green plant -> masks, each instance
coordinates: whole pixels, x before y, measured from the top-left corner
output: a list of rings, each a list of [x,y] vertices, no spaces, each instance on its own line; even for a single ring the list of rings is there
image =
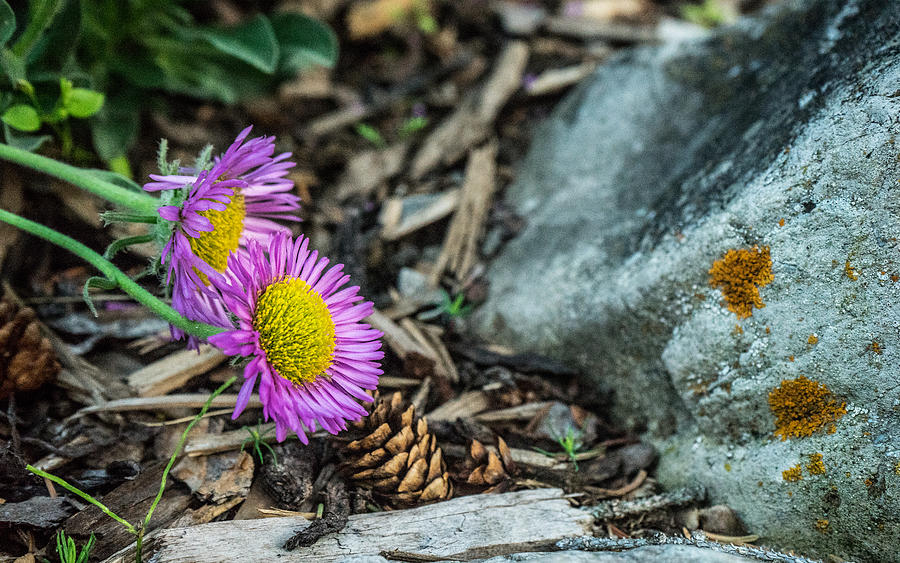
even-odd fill
[[[29,464],[25,468],[34,474],[49,480],[59,485],[97,507],[104,513],[124,526],[128,532],[136,537],[135,557],[137,563],[141,563],[143,539],[154,512],[164,493],[168,475],[182,449],[190,431],[208,410],[215,398],[227,389],[237,380],[237,376],[233,376],[212,393],[199,412],[183,431],[178,444],[170,458],[163,472],[158,492],[145,517],[138,525],[134,525],[118,515],[94,497],[72,485],[61,478],[36,468]],[[60,544],[58,539],[58,549]]]
[[[686,20],[704,27],[711,28],[733,22],[736,18],[737,14],[735,14],[733,9],[720,0],[703,0],[702,4],[683,4],[680,8],[681,16]]]
[[[386,146],[386,143],[381,133],[373,126],[363,123],[359,123],[354,127],[358,135],[378,148],[382,148]]]
[[[406,120],[401,126],[399,132],[399,136],[402,138],[406,138],[420,131],[428,126],[429,122],[428,118],[424,116],[414,116]]]
[[[566,456],[573,464],[575,471],[578,471],[577,456],[583,446],[582,438],[584,433],[571,425],[567,427],[565,436],[555,436],[556,439]],[[554,458],[557,454],[535,447],[534,450],[544,455]]]
[[[297,13],[258,14],[233,27],[199,25],[190,11],[176,0],[35,0],[14,10],[6,0],[0,0],[0,64],[6,79],[0,85],[0,113],[3,117],[6,142],[32,151],[49,137],[34,135],[45,125],[50,125],[61,139],[65,156],[70,156],[73,146],[68,118],[88,118],[94,151],[117,171],[129,173],[125,152],[137,138],[141,108],[162,106],[158,91],[229,103],[264,93],[302,69],[314,65],[332,66],[337,58],[337,40],[328,26]]]
[[[261,427],[261,420],[259,420],[255,429],[246,426],[242,427],[251,435],[243,441],[241,445],[240,451],[243,451],[247,443],[252,441],[254,449],[258,457],[261,464],[264,464],[264,457],[260,446],[266,447],[272,456],[274,464],[278,465],[277,455],[274,450],[265,440],[266,435],[275,430],[275,425],[271,425],[264,432]]]
[[[28,12],[17,15],[5,0],[0,0],[0,66],[8,82],[0,92],[0,119],[3,123],[3,133],[7,143],[33,151],[50,137],[43,135],[32,135],[48,124],[60,139],[63,156],[70,157],[74,146],[69,118],[85,119],[95,115],[104,104],[104,95],[92,89],[90,79],[75,67],[60,67],[53,70],[50,58],[59,55],[48,50],[48,40],[64,42],[65,38],[63,33],[49,33],[52,21],[66,19],[77,15],[70,10],[66,13],[64,2],[57,0],[39,0],[29,3]],[[24,27],[17,27],[17,21],[28,21]],[[67,45],[53,45],[63,48]],[[76,88],[75,82],[82,84]]]
[[[79,554],[74,539],[66,536],[64,531],[60,530],[57,534],[56,539],[56,550],[60,559],[60,563],[85,563],[87,562],[95,541],[95,537],[93,533]]]
[[[465,294],[459,293],[453,299],[446,290],[441,289],[441,303],[434,308],[421,313],[416,317],[420,320],[430,320],[445,314],[451,318],[463,317],[469,314],[473,308],[473,304],[465,304]]]

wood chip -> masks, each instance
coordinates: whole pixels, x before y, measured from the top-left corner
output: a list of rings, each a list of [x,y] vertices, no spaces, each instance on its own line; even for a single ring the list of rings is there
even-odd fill
[[[340,201],[345,201],[352,197],[367,197],[381,184],[401,171],[406,159],[406,155],[409,147],[408,143],[399,143],[383,149],[366,151],[354,156],[348,161],[346,169],[338,183],[336,198]]]
[[[493,71],[482,89],[466,97],[460,104],[456,111],[444,120],[426,139],[414,157],[411,169],[411,176],[415,179],[421,178],[440,164],[449,165],[460,159],[468,150],[488,137],[494,121],[500,110],[516,90],[520,87],[528,59],[529,53],[527,43],[520,41],[513,41],[507,44],[499,56]]]
[[[209,394],[203,393],[191,393],[187,394],[177,394],[158,397],[136,397],[111,401],[98,405],[89,406],[79,410],[74,416],[82,416],[88,414],[104,412],[147,411],[177,408],[201,408],[209,398]],[[237,399],[237,394],[230,394],[217,396],[211,403],[211,408],[233,407]],[[257,395],[252,395],[246,408],[260,408],[262,405]]]
[[[405,369],[413,375],[424,375],[433,371],[436,360],[431,352],[423,346],[403,328],[380,312],[376,310],[363,321],[367,323],[384,334],[384,340],[388,346],[404,363]]]
[[[498,147],[496,139],[482,147],[472,151],[466,167],[465,178],[459,204],[448,229],[441,252],[431,275],[430,282],[432,286],[436,286],[444,270],[449,267],[458,281],[465,280],[478,258],[478,245],[485,228],[496,187],[496,159]]]
[[[428,420],[433,421],[443,420],[452,421],[458,418],[464,418],[471,417],[487,409],[491,405],[487,392],[479,390],[462,393],[457,397],[446,402],[436,409],[425,415]]]
[[[227,357],[217,348],[204,344],[197,351],[185,350],[174,353],[150,364],[128,375],[128,383],[140,397],[152,397],[164,395],[182,386],[193,377],[205,373],[225,361]]]
[[[385,204],[381,220],[383,225],[381,236],[384,240],[391,241],[397,240],[437,221],[447,216],[455,210],[459,203],[460,189],[450,189],[438,195],[432,194],[424,194],[409,196],[402,198],[389,198]],[[425,206],[421,205],[422,200],[427,200]]]
[[[361,556],[400,551],[455,560],[486,558],[528,550],[551,550],[554,543],[564,538],[590,534],[591,518],[583,511],[570,505],[560,489],[535,489],[495,495],[472,495],[413,509],[351,515],[343,531],[324,536],[311,546],[288,555],[280,547],[285,541],[310,523],[298,518],[277,518],[216,522],[194,527],[162,530],[145,542],[144,557],[157,563],[170,563],[190,561],[195,563],[245,561],[251,556],[253,560],[328,563],[344,560],[348,553]],[[107,559],[105,563],[124,563],[134,560],[133,551],[124,550]],[[400,532],[385,533],[386,529]]]
[[[549,32],[568,37],[579,39],[597,39],[625,43],[654,42],[659,38],[655,26],[600,21],[587,18],[561,16],[549,18],[546,22],[546,27]]]
[[[553,400],[543,402],[534,402],[503,409],[494,410],[485,412],[475,415],[475,420],[479,422],[486,423],[508,422],[515,421],[527,421],[532,419],[537,415],[546,410],[553,404]]]
[[[0,192],[0,208],[18,214],[22,212],[24,205],[21,175],[17,167],[4,162],[0,167],[0,175],[3,179],[3,186]],[[22,233],[18,228],[6,223],[0,223],[0,268],[8,252],[18,241]]]
[[[526,93],[530,96],[539,96],[551,93],[554,93],[578,83],[592,74],[597,67],[597,63],[591,62],[581,64],[562,68],[552,69],[545,71],[526,84],[525,89]]]
[[[66,389],[71,399],[82,404],[91,405],[101,404],[110,399],[117,399],[130,396],[130,389],[124,384],[115,375],[92,364],[74,353],[68,344],[61,340],[52,329],[38,321],[43,335],[50,341],[58,360],[63,368],[57,377],[56,383]],[[4,295],[8,298],[21,305],[22,301],[5,280],[2,285]]]
[[[133,544],[135,538],[120,523],[110,518],[97,507],[92,505],[69,518],[63,526],[66,533],[83,540],[93,533],[103,540],[97,542],[91,555],[99,559],[105,558],[117,550]],[[164,463],[159,463],[139,474],[133,481],[127,481],[99,499],[104,504],[127,521],[137,523],[142,521],[157,494],[162,474]],[[164,526],[183,514],[188,507],[191,499],[191,495],[181,491],[170,478],[167,484],[166,490],[154,513],[150,525],[150,529]]]

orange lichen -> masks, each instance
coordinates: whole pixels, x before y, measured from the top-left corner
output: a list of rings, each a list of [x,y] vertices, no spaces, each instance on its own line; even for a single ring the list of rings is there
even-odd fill
[[[877,355],[882,355],[883,351],[879,342],[873,340],[869,348]]]
[[[852,280],[857,280],[859,276],[858,272],[853,268],[848,259],[845,263],[844,271],[846,276]]]
[[[809,456],[809,463],[805,466],[808,472],[813,475],[821,475],[826,473],[826,468],[823,461],[823,455],[820,453],[816,453]]]
[[[781,218],[778,223],[779,227],[783,227],[785,224],[785,219],[783,218]]]
[[[802,376],[792,380],[783,380],[780,385],[771,391],[768,396],[768,403],[776,419],[775,435],[780,436],[784,440],[794,437],[808,437],[821,428],[836,421],[846,414],[846,403],[835,398],[827,386]]]
[[[829,528],[829,519],[818,519],[815,524],[815,528],[820,532],[824,534],[828,532]]]
[[[802,480],[802,467],[798,464],[782,472],[782,477],[785,482],[796,482]]]
[[[734,333],[736,335],[742,335],[744,331],[743,331],[742,327],[738,324],[735,324]]]
[[[816,334],[812,334],[808,337],[807,341],[809,345],[813,345],[817,344],[819,340]]]
[[[730,472],[731,470],[731,464],[726,462],[724,465],[724,468],[726,472]]]
[[[710,285],[721,290],[726,303],[729,310],[735,313],[741,319],[751,317],[753,308],[761,308],[765,306],[759,293],[759,288],[772,282],[774,278],[772,272],[772,264],[769,247],[762,247],[755,246],[751,249],[730,249],[724,257],[714,262],[708,273],[710,277],[709,281]]]
[[[890,277],[892,281],[892,282],[896,282],[900,281],[900,275],[894,274],[893,273]]]

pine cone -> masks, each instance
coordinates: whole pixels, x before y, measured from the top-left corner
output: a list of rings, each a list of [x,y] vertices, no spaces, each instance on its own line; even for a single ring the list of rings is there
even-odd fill
[[[497,448],[500,454],[499,456],[486,448],[477,440],[473,439],[471,444],[466,462],[469,471],[467,475],[463,475],[467,484],[479,486],[489,485],[491,487],[483,492],[493,492],[502,488],[504,483],[510,480],[511,476],[519,471],[512,458],[510,450],[504,440],[497,436]]]
[[[0,400],[14,392],[35,390],[57,374],[60,369],[50,342],[41,334],[34,310],[28,307],[22,308],[4,297],[0,302]]]
[[[394,393],[389,400],[377,397],[372,413],[354,426],[368,435],[363,438],[341,446],[347,458],[341,469],[350,481],[361,487],[372,489],[375,495],[397,506],[406,506],[450,499],[454,492],[441,451],[433,434],[429,433],[426,419],[415,416],[415,407],[411,405],[402,411],[403,400],[400,393]]]

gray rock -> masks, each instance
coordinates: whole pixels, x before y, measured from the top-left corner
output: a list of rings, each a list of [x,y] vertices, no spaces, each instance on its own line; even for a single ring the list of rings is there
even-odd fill
[[[646,431],[661,453],[659,480],[669,488],[700,480],[715,502],[730,505],[765,544],[813,555],[872,561],[900,561],[900,298],[900,243],[900,144],[900,5],[894,0],[789,0],[757,19],[746,20],[709,40],[640,48],[615,58],[567,98],[537,135],[531,153],[506,196],[529,223],[490,266],[491,298],[471,321],[484,337],[523,350],[544,352],[580,367],[597,386],[615,390],[614,416]],[[782,381],[803,375],[826,386],[846,405],[847,415],[810,436],[783,441],[774,435],[775,421],[767,397]],[[755,245],[771,247],[773,281],[759,290],[765,306],[743,320],[724,306],[722,293],[709,285],[708,269],[730,249],[749,249]],[[800,464],[803,480],[786,483],[781,472]],[[826,473],[813,474],[805,467],[821,452]]]

